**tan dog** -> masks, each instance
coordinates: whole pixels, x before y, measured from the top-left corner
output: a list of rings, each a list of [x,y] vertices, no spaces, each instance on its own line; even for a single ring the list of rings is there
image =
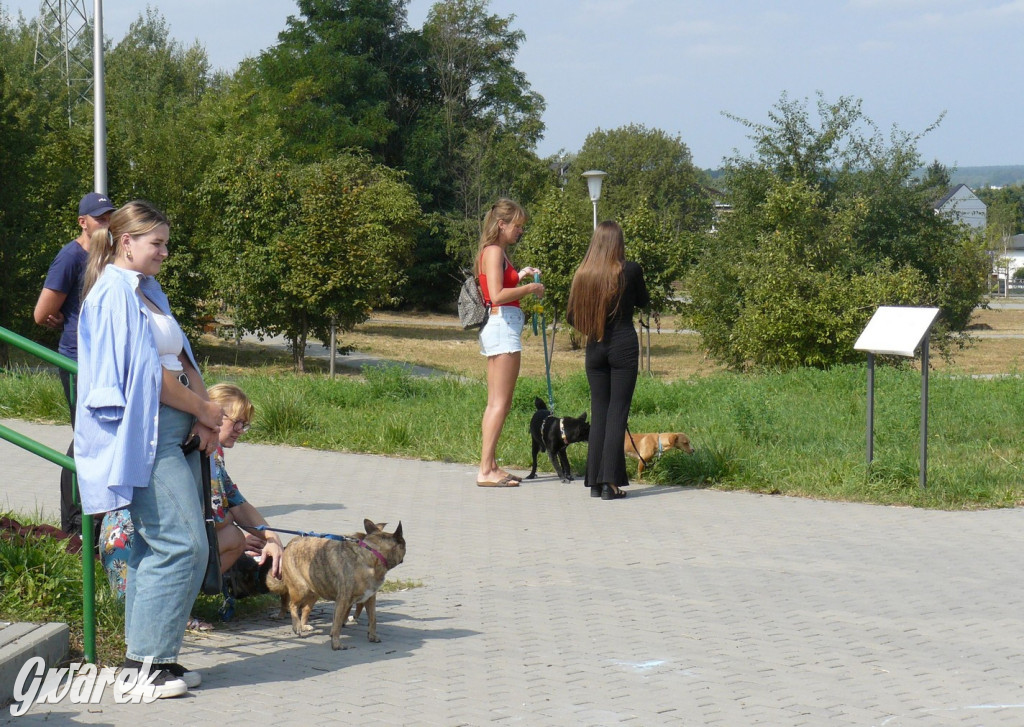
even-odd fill
[[[376,593],[384,582],[386,573],[404,560],[406,546],[400,522],[394,533],[386,533],[367,518],[364,522],[366,537],[357,541],[349,540],[342,541],[318,537],[299,537],[290,541],[284,551],[281,580],[268,574],[266,583],[270,591],[281,596],[282,608],[288,607],[291,615],[293,632],[301,637],[313,629],[307,625],[312,605],[320,598],[336,601],[331,631],[331,645],[333,650],[341,650],[340,631],[353,604],[363,603],[368,616],[368,641],[379,642],[376,630]]]
[[[637,477],[641,477],[645,466],[645,462],[649,463],[656,455],[660,456],[664,451],[672,449],[680,450],[688,454],[692,454],[693,450],[688,436],[683,433],[633,433],[631,442],[631,436],[628,431],[624,438],[624,451],[626,455],[639,459],[637,467]]]
[[[270,618],[282,619],[289,615],[289,600],[287,591],[281,595],[281,604],[279,614]],[[365,603],[361,602],[354,605],[354,615],[349,614],[344,625],[353,625],[358,623],[358,619],[364,608]],[[357,532],[345,535],[345,537],[357,540],[362,540],[367,537],[365,532]],[[383,530],[387,524],[386,522],[375,523],[377,529]],[[305,630],[312,631],[312,627],[307,626]]]

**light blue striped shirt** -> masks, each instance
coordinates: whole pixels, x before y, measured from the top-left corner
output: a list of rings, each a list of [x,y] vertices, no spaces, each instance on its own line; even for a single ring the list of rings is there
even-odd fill
[[[157,449],[159,404],[162,381],[162,370],[149,321],[151,312],[138,293],[138,289],[163,312],[170,315],[169,302],[155,278],[108,264],[82,304],[78,329],[77,416],[75,434],[75,459],[83,511],[88,514],[101,513],[126,506],[131,502],[134,487],[148,487]],[[198,367],[187,339],[183,336],[185,353],[198,372]]]

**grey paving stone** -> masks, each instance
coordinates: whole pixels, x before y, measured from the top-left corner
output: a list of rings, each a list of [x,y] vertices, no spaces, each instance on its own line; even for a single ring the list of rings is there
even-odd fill
[[[363,518],[403,525],[409,544],[407,559],[392,575],[423,586],[378,598],[380,645],[365,641],[365,622],[342,633],[352,648],[334,653],[329,646],[330,605],[316,609],[311,636],[296,639],[287,623],[262,616],[220,627],[210,637],[188,636],[180,660],[202,672],[205,684],[185,698],[144,705],[38,705],[16,723],[247,724],[270,717],[280,725],[343,721],[365,725],[772,725],[885,726],[1024,725],[1023,583],[1018,566],[1024,540],[1024,510],[949,513],[669,487],[634,487],[622,502],[591,500],[587,489],[542,479],[505,492],[473,487],[473,468],[461,465],[242,444],[229,454],[227,466],[247,497],[279,527],[332,532],[358,531]],[[59,470],[0,442],[6,477],[0,488],[0,508],[57,514]],[[4,422],[63,451],[69,437],[68,428]]]

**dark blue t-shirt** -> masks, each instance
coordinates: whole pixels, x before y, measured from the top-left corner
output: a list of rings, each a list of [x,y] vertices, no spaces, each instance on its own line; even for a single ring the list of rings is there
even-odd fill
[[[77,241],[73,240],[60,250],[49,268],[43,287],[61,293],[67,296],[60,310],[64,317],[63,331],[59,342],[58,351],[62,354],[77,361],[77,330],[81,299],[81,292],[88,254]]]

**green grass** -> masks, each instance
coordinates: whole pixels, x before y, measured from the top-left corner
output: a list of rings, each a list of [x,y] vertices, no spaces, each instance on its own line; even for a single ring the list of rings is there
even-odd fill
[[[647,467],[645,482],[702,486],[828,499],[951,509],[1006,507],[1024,503],[1024,442],[1018,432],[1018,414],[1024,407],[1024,389],[1016,378],[979,379],[932,372],[930,379],[928,488],[920,490],[918,462],[921,374],[910,368],[881,367],[876,370],[874,463],[866,465],[866,370],[863,365],[759,375],[721,374],[668,383],[641,376],[633,400],[630,427],[633,432],[680,431],[689,434],[696,453],[669,452]],[[486,402],[486,386],[480,381],[416,378],[398,366],[368,370],[365,376],[326,377],[248,369],[227,374],[249,394],[257,409],[248,441],[468,463],[478,461],[480,417]],[[20,371],[0,375],[0,416],[66,421],[59,382],[52,375]],[[530,465],[529,423],[537,396],[547,398],[543,378],[522,377],[497,452],[502,465],[527,470]],[[589,390],[583,373],[554,379],[556,412],[574,416],[589,409]],[[568,449],[575,472],[584,470],[586,447],[578,445]],[[551,467],[544,457],[538,466],[545,472]],[[215,370],[210,380],[227,377]]]
[[[66,541],[58,541],[51,538],[0,538],[0,620],[35,622],[63,622],[69,625],[72,656],[81,656],[83,637],[82,557],[65,552]],[[125,651],[123,603],[114,596],[108,585],[106,574],[99,561],[94,561],[97,660],[104,664],[121,664]],[[40,519],[0,512],[0,516],[12,517],[24,525],[38,524]]]

